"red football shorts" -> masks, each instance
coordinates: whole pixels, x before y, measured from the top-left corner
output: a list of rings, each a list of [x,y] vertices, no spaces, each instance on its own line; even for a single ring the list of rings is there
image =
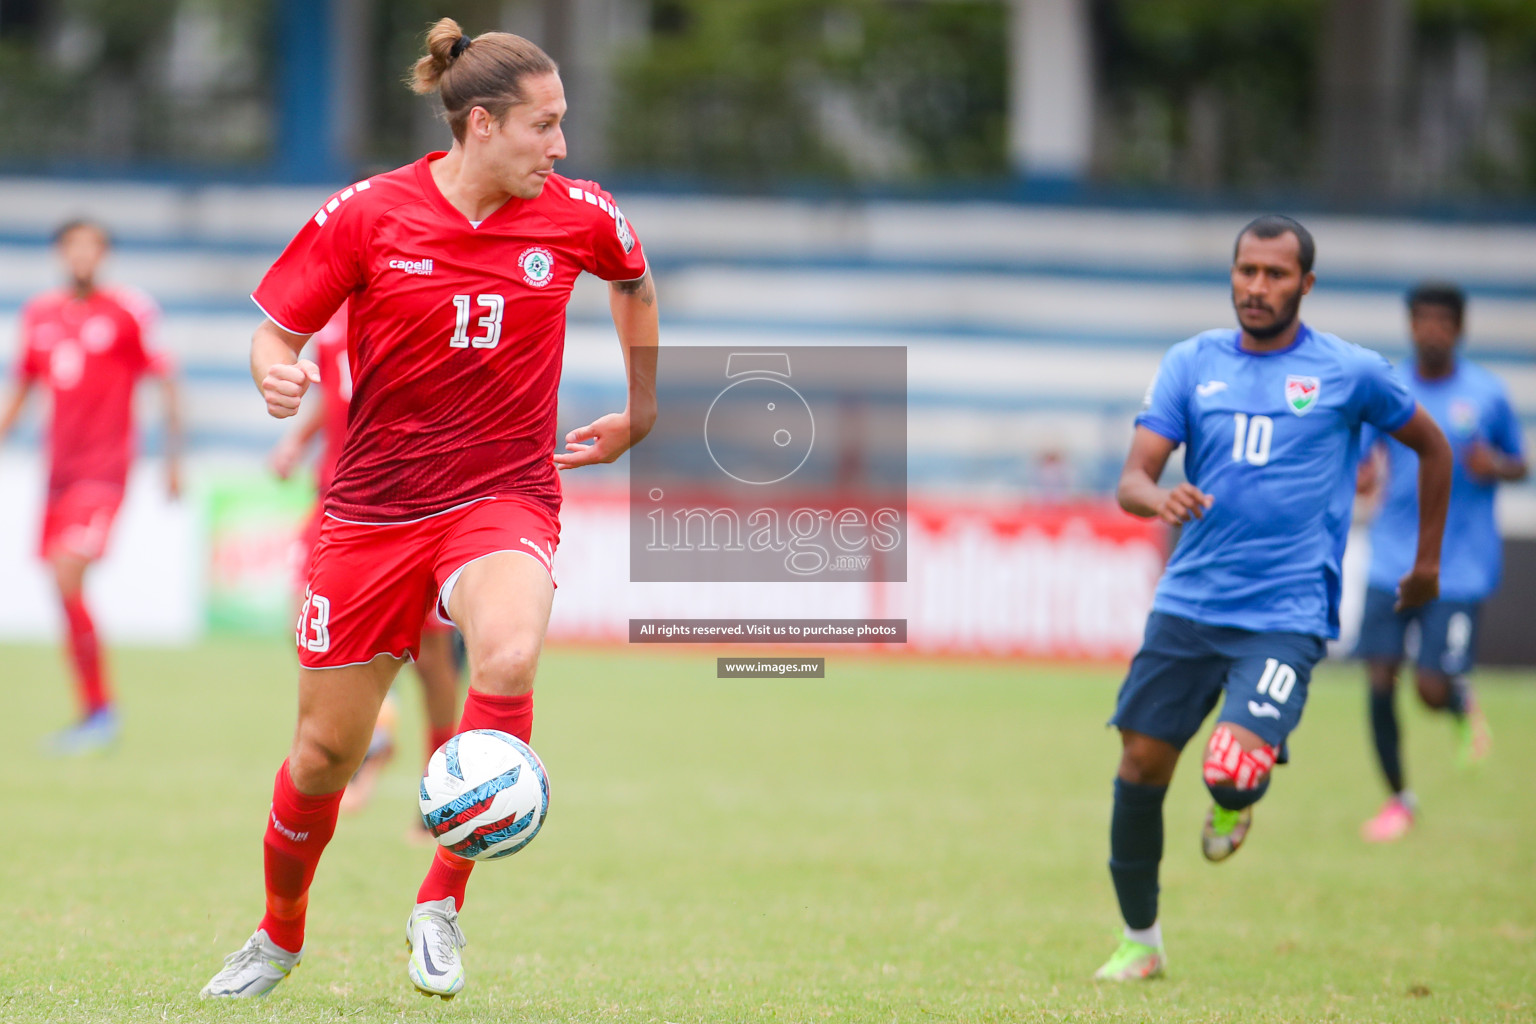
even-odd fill
[[[295,590],[300,596],[305,593],[322,527],[328,519],[323,510],[323,501],[316,504],[300,533],[295,539],[290,554]],[[422,626],[423,633],[445,634],[453,631],[453,624],[441,620],[433,607],[427,611]]]
[[[82,480],[50,495],[46,505],[38,551],[39,556],[47,560],[63,554],[90,561],[99,560],[104,553],[108,536],[123,497],[123,488],[108,483]]]
[[[318,543],[322,526],[326,521],[321,500],[317,502],[301,531],[295,538],[290,555],[295,590],[299,593],[303,593],[313,565],[314,553]]]
[[[326,516],[313,555],[295,635],[301,665],[308,668],[327,668],[366,663],[379,654],[416,658],[424,621],[429,615],[447,617],[446,602],[462,568],[480,557],[502,551],[517,551],[537,560],[552,576],[552,563],[559,536],[559,519],[543,507],[515,496],[478,501],[417,521],[398,524],[357,524]]]

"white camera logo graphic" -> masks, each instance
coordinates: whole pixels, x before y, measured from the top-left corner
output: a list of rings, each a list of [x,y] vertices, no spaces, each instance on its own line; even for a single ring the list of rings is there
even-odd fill
[[[801,394],[787,382],[791,375],[788,353],[735,353],[728,355],[726,378],[732,382],[713,399],[704,419],[704,440],[712,461],[726,475],[743,484],[762,485],[775,484],[793,475],[807,460],[814,444],[815,426],[810,407]]]

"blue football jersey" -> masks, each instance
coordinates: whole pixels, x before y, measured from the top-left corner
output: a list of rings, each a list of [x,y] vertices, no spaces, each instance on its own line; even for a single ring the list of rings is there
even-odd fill
[[[1416,402],[1383,356],[1303,325],[1291,347],[1267,354],[1244,352],[1237,329],[1207,331],[1172,347],[1165,356],[1136,423],[1185,446],[1185,476],[1215,501],[1204,517],[1187,523],[1156,590],[1154,610],[1204,623],[1263,632],[1288,632],[1337,637],[1342,557],[1349,528],[1363,423],[1391,433],[1413,416]]]
[[[1522,455],[1523,446],[1520,427],[1501,381],[1490,372],[1464,359],[1459,359],[1451,376],[1436,380],[1422,380],[1411,367],[1396,370],[1408,390],[1442,428],[1456,456],[1452,489],[1442,550],[1440,585],[1442,598],[1481,602],[1497,588],[1502,570],[1502,545],[1495,519],[1496,482],[1479,480],[1467,474],[1463,460],[1475,440],[1511,455]],[[1370,585],[1391,590],[1410,568],[1417,549],[1418,507],[1417,483],[1418,459],[1415,452],[1391,438],[1381,439],[1368,430],[1365,444],[1383,439],[1388,456],[1384,500],[1371,532],[1372,551]]]

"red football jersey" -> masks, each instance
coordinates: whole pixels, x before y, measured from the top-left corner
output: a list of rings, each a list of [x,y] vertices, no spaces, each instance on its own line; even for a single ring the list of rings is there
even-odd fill
[[[347,346],[347,315],[345,304],[311,340],[315,347],[314,356],[321,378],[319,385],[323,398],[322,447],[317,464],[317,493],[323,498],[330,487],[346,436],[349,404],[352,396],[352,384]]]
[[[120,288],[98,288],[82,299],[71,289],[54,290],[31,299],[22,312],[22,355],[17,365],[21,380],[42,382],[50,391],[52,403],[49,443],[51,468],[48,491],[55,495],[76,482],[91,481],[124,487],[133,452],[132,402],[135,385],[142,374],[168,372],[167,358],[150,350],[146,340],[159,313],[152,300],[140,293]]]
[[[539,198],[509,200],[475,227],[440,194],[428,165],[445,154],[436,152],[406,166],[350,186],[332,197],[300,231],[260,283],[252,299],[275,324],[295,334],[313,334],[349,299],[348,349],[354,385],[346,440],[325,507],[336,518],[364,522],[406,521],[494,495],[521,495],[558,512],[560,492],[553,456],[567,304],[574,281],[583,270],[609,281],[637,279],[646,270],[642,249],[611,197],[594,184],[551,174]]]

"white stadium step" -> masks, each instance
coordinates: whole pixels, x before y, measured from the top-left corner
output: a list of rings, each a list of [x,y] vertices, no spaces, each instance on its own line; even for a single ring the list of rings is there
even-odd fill
[[[1026,462],[1049,450],[1101,465],[1121,456],[1129,421],[1164,348],[1202,328],[1232,321],[1224,279],[1241,214],[1021,206],[986,202],[814,201],[620,195],[656,266],[668,344],[746,345],[889,344],[908,346],[914,472],[963,463],[945,458],[962,438],[985,438],[995,455]],[[10,362],[17,310],[28,295],[58,282],[47,237],[67,217],[85,214],[102,218],[121,238],[111,276],[149,291],[165,308],[160,340],[188,369],[191,427],[208,444],[259,447],[283,429],[265,417],[244,375],[248,338],[259,317],[247,294],[294,230],[326,199],[327,189],[160,185],[11,179],[0,183],[0,363]],[[1536,421],[1536,227],[1305,217],[1319,240],[1319,285],[1305,306],[1309,323],[1398,357],[1406,351],[1402,288],[1417,277],[1462,280],[1472,293],[1469,352],[1497,368],[1529,424]],[[601,284],[585,279],[575,293],[566,366],[567,400],[573,415],[621,396],[622,370]]]

